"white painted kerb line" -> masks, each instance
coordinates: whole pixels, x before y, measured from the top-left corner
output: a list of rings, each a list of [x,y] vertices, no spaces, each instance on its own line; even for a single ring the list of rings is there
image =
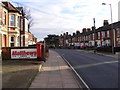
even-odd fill
[[[39,67],[39,72],[40,72],[42,68],[42,64],[40,64]]]
[[[76,74],[86,87],[88,90],[90,90],[90,88],[89,87],[81,77],[72,66],[66,59],[62,56],[64,59],[72,69]]]

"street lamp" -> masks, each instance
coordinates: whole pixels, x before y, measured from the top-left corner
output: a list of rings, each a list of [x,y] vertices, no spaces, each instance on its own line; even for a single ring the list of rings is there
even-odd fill
[[[93,22],[94,24],[93,28],[94,32],[94,53],[96,53],[96,37],[95,28],[96,30],[95,25],[95,18],[93,18]]]
[[[109,5],[110,7],[111,19],[111,27],[112,33],[112,37],[114,37],[113,27],[113,23],[112,14],[112,5],[110,4],[102,3],[102,5]],[[110,38],[112,39],[112,52],[114,55],[114,38]]]

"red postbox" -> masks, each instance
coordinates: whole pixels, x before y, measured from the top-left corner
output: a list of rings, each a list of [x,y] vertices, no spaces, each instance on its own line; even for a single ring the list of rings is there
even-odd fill
[[[42,60],[44,57],[44,47],[42,43],[38,43],[36,44],[37,48],[37,58],[38,60]]]

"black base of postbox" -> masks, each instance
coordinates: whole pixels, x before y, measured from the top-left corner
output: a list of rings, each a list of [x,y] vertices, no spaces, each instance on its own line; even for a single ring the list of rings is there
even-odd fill
[[[46,59],[43,57],[37,57],[37,61],[42,61],[46,62]]]

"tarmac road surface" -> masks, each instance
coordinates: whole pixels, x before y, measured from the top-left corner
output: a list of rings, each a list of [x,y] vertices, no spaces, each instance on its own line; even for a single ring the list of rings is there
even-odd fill
[[[55,49],[56,53],[57,52],[67,60],[74,68],[77,72],[82,78],[90,88],[118,88],[118,59],[116,58],[114,58],[106,56],[102,56],[91,53],[89,53],[81,51],[72,50],[62,49]]]

